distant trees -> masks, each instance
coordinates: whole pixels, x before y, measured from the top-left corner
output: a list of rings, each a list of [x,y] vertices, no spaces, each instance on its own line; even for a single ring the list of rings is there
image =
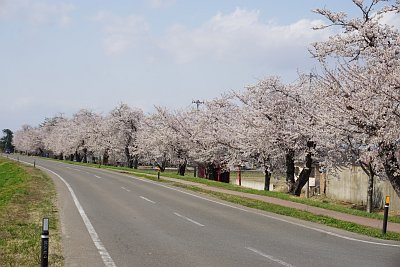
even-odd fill
[[[0,138],[0,150],[4,152],[6,151],[10,151],[11,153],[14,149],[13,142],[13,132],[9,129],[4,129],[2,130],[3,134],[3,136],[4,137]]]

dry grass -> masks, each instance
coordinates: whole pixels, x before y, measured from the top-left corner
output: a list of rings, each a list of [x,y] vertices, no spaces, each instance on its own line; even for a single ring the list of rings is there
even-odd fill
[[[57,209],[55,205],[55,198],[56,194],[53,183],[48,176],[36,169],[0,158],[0,260],[1,266],[40,266],[40,261],[41,241],[40,237],[41,233],[41,223],[43,217],[48,217],[50,222],[50,237],[49,266],[63,266],[63,261],[60,232]]]

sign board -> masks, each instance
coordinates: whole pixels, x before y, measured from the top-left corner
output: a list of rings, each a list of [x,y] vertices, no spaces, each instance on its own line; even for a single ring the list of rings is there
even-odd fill
[[[311,178],[310,176],[309,181],[309,187],[315,187],[316,185],[315,186],[316,179],[315,178]]]

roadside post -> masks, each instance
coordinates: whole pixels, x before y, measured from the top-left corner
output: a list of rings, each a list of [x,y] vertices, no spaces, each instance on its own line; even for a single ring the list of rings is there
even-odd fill
[[[386,234],[387,228],[388,216],[390,200],[390,196],[386,196],[385,201],[384,211],[383,228],[383,234]]]
[[[159,167],[155,168],[157,169],[157,179],[160,180],[160,168]]]
[[[33,163],[34,169],[36,165],[35,164],[35,159]]]
[[[42,225],[41,244],[41,267],[47,267],[48,265],[48,259],[49,253],[48,255],[49,247],[49,219],[47,218],[43,218]]]

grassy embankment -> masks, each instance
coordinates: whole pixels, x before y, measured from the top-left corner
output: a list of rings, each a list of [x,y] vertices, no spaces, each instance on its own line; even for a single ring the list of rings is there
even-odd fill
[[[40,237],[43,217],[48,217],[50,223],[49,227],[50,235],[49,266],[63,266],[63,260],[58,215],[55,203],[55,189],[50,177],[41,172],[40,170],[17,163],[0,157],[0,266],[40,266],[41,241]]]
[[[236,196],[228,194],[220,193],[215,192],[194,186],[175,183],[173,185],[185,188],[190,190],[208,194],[223,200],[253,208],[310,221],[369,236],[383,239],[400,241],[400,233],[389,232],[383,236],[381,229],[377,229],[335,219],[325,216],[317,215],[307,212],[268,203],[243,197]],[[384,215],[377,213],[368,213],[364,211],[349,208],[336,203],[332,203],[327,200],[309,199],[296,197],[280,192],[271,192],[246,188],[231,184],[222,183],[201,178],[197,178],[190,175],[180,176],[173,172],[163,172],[161,176],[180,179],[235,191],[267,196],[300,203],[308,205],[336,211],[364,217],[382,220]],[[111,169],[119,172],[131,174],[148,179],[157,180],[157,173],[153,170],[135,170],[123,167],[103,166],[102,164],[101,168]],[[78,165],[94,167],[99,168],[98,164],[72,162],[68,161],[63,161],[67,163]],[[388,221],[400,223],[400,216],[390,216]]]

